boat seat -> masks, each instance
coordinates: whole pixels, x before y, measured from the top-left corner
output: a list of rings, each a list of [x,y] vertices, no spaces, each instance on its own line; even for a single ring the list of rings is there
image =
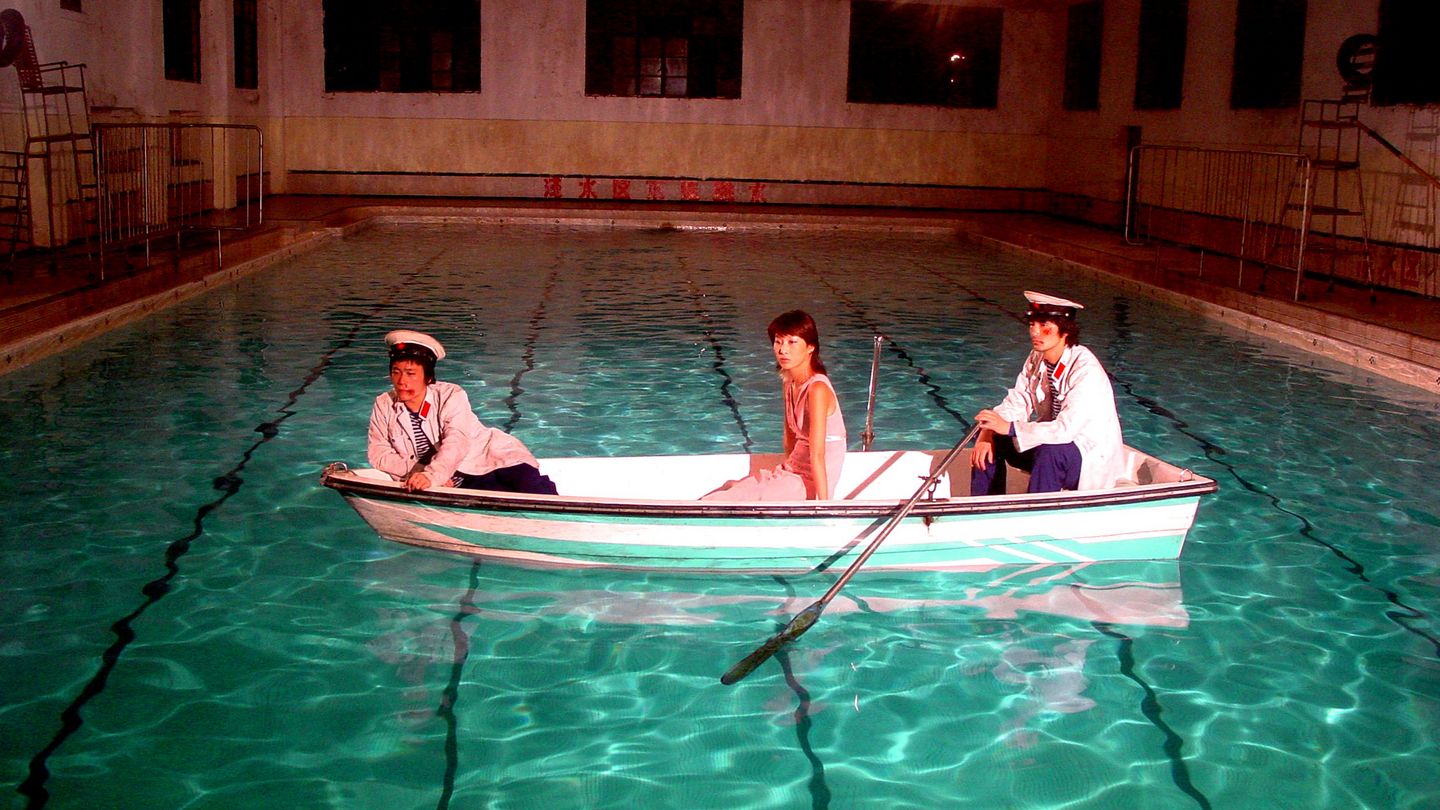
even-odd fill
[[[837,497],[843,500],[905,500],[912,496],[924,479],[929,476],[937,460],[931,452],[912,450],[911,451],[853,452],[847,454],[839,484],[836,489]],[[949,473],[938,478],[935,489],[935,497],[950,497]]]
[[[712,455],[601,458],[550,458],[542,460],[542,470],[553,479],[562,494],[583,493],[591,497],[632,498],[671,500],[694,500],[726,480],[739,478],[779,464],[783,457],[778,454],[728,454]],[[839,500],[907,500],[930,473],[940,454],[921,450],[847,452],[839,484],[835,490]],[[952,497],[948,473],[936,480],[935,497]],[[358,467],[354,473],[377,480],[392,480],[384,472]]]

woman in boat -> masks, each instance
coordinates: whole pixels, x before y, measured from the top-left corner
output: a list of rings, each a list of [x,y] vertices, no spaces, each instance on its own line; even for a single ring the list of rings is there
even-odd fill
[[[1005,493],[1005,463],[1030,473],[1028,492],[1110,488],[1124,473],[1123,440],[1109,377],[1094,353],[1079,343],[1078,302],[1026,290],[1029,333],[1032,349],[1014,383],[1001,403],[976,415],[981,430],[972,453],[971,495],[1001,494]]]
[[[446,356],[441,342],[424,333],[398,329],[386,334],[392,389],[376,397],[368,427],[368,458],[370,465],[403,482],[407,491],[424,490],[439,486],[557,495],[555,484],[539,472],[538,462],[521,441],[498,429],[484,426],[472,411],[467,395],[459,385],[435,380],[434,363]]]
[[[784,461],[776,468],[759,471],[743,479],[729,482],[703,499],[730,501],[827,500],[834,497],[846,451],[846,431],[837,399],[821,358],[818,330],[812,317],[803,311],[793,310],[776,317],[767,328],[782,381],[784,413]]]

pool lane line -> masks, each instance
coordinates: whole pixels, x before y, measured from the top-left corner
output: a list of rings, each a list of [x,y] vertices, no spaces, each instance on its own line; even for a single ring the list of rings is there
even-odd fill
[[[782,648],[775,656],[782,668],[785,682],[797,696],[797,703],[794,715],[796,734],[800,749],[811,765],[811,776],[807,784],[811,797],[811,810],[826,810],[829,806],[832,794],[825,779],[825,771],[823,762],[814,750],[810,738],[813,723],[810,712],[811,699],[808,691],[799,681],[794,672],[787,652]]]
[[[1109,622],[1091,621],[1092,628],[1118,642],[1116,655],[1121,674],[1133,681],[1143,693],[1140,703],[1141,712],[1164,736],[1162,748],[1170,762],[1172,780],[1179,790],[1189,796],[1204,810],[1211,810],[1211,804],[1208,799],[1193,783],[1183,753],[1185,738],[1176,732],[1163,718],[1163,710],[1158,695],[1148,682],[1136,672],[1133,648],[1135,639],[1115,629]]]
[[[479,612],[472,599],[477,588],[480,561],[471,565],[469,588],[462,598],[459,611],[451,621],[451,630],[455,645],[450,676],[435,713],[445,722],[447,730],[445,747],[446,767],[437,810],[447,809],[453,796],[458,766],[458,721],[454,710],[459,701],[459,687],[470,652],[469,638],[462,626],[463,618]],[[525,392],[522,382],[525,376],[535,369],[536,350],[541,334],[546,328],[548,309],[558,283],[562,264],[558,261],[550,267],[542,288],[540,299],[531,313],[528,323],[529,328],[522,349],[522,367],[512,376],[509,393],[503,400],[510,415],[501,429],[510,434],[523,417],[518,401]]]
[[[1378,592],[1399,611],[1384,611],[1385,617],[1402,629],[1428,642],[1433,649],[1436,658],[1440,660],[1440,637],[1424,629],[1406,623],[1406,619],[1421,620],[1429,618],[1425,612],[1406,604],[1397,592],[1375,582],[1367,574],[1364,566],[1338,546],[1317,536],[1314,525],[1308,518],[1284,505],[1284,501],[1243,476],[1234,464],[1223,458],[1227,451],[1191,429],[1187,422],[1155,400],[1138,393],[1131,382],[1113,372],[1108,364],[1106,370],[1113,381],[1135,402],[1154,415],[1170,422],[1175,430],[1195,442],[1208,460],[1222,468],[1245,489],[1266,499],[1274,510],[1294,518],[1300,525],[1299,534],[1309,541],[1330,551],[1352,575],[1368,587]],[[1023,323],[1024,316],[999,302],[985,297],[952,278],[930,268],[919,267]],[[1116,331],[1121,343],[1129,340],[1128,303],[1124,296],[1116,296]],[[1124,355],[1113,345],[1107,347],[1107,355],[1117,361],[1120,367],[1125,366]]]
[[[102,666],[71,703],[61,712],[62,728],[46,746],[32,758],[28,775],[17,791],[29,798],[31,807],[43,807],[50,797],[44,786],[49,774],[46,762],[83,723],[81,709],[104,691],[110,675],[126,648],[137,636],[132,626],[149,608],[170,592],[171,582],[180,574],[179,561],[190,549],[191,543],[204,534],[204,519],[240,490],[243,480],[240,475],[259,448],[279,434],[279,424],[297,412],[290,409],[312,384],[318,380],[330,363],[335,353],[352,345],[361,328],[357,324],[348,336],[326,353],[279,410],[280,416],[254,428],[262,436],[241,454],[240,461],[224,474],[212,480],[213,486],[222,493],[218,498],[199,507],[193,520],[194,528],[190,533],[168,545],[165,554],[165,574],[145,584],[141,590],[146,598],[136,609],[110,626],[117,639],[102,653]]]
[[[1300,524],[1298,534],[1308,541],[1329,551],[1347,571],[1367,587],[1381,594],[1397,611],[1385,610],[1383,615],[1395,625],[1429,643],[1435,658],[1440,659],[1440,638],[1423,628],[1408,624],[1406,620],[1424,620],[1429,618],[1426,613],[1405,603],[1399,593],[1372,580],[1366,572],[1365,566],[1337,545],[1318,536],[1314,524],[1309,518],[1286,506],[1284,500],[1245,478],[1233,464],[1219,457],[1226,454],[1225,450],[1190,430],[1186,422],[1154,400],[1137,393],[1130,382],[1112,374],[1112,378],[1135,401],[1152,413],[1170,421],[1177,431],[1197,442],[1208,459],[1226,470],[1244,489],[1265,499],[1273,509],[1292,518]],[[1124,340],[1129,340],[1128,305],[1123,299],[1116,301],[1116,332]],[[1108,353],[1124,366],[1124,355],[1113,348]]]
[[[792,255],[792,261],[808,272],[845,307],[853,318],[864,326],[873,334],[884,335],[890,351],[915,373],[918,381],[939,408],[953,417],[967,430],[972,426],[969,420],[952,407],[939,386],[932,381],[929,375],[904,346],[892,338],[847,294],[836,286],[811,264],[797,255]],[[815,770],[810,783],[813,808],[827,807],[831,795],[823,780],[823,764],[809,745],[808,732],[810,725],[808,692],[795,679],[782,649],[780,658],[787,682],[796,694],[799,702],[796,711],[797,733],[802,750]],[[808,573],[822,572],[830,568],[861,541],[857,538],[845,547],[821,562]],[[788,581],[780,577],[774,578],[791,591]],[[876,522],[875,526],[882,524],[884,520]]]
[[[712,370],[722,378],[720,393],[722,401],[729,409],[737,425],[742,437],[742,447],[746,453],[750,452],[754,443],[733,392],[733,379],[727,370],[725,350],[715,333],[715,321],[704,306],[704,294],[700,293],[684,256],[678,256],[677,258],[695,310],[702,323],[702,332],[713,356]]]
[[[1188,769],[1182,759],[1177,759],[1185,741],[1160,718],[1160,702],[1153,688],[1139,677],[1134,668],[1133,652],[1128,646],[1116,651],[1121,671],[1137,683],[1147,695],[1141,706],[1143,714],[1165,737],[1164,752],[1171,761],[1171,773],[1178,789],[1196,798],[1202,807],[1209,808],[1208,801],[1196,791],[1189,779]],[[1024,323],[1023,315],[1010,309],[1000,302],[983,295],[930,267],[912,265],[967,293],[973,301],[992,307]],[[838,296],[848,306],[858,311],[858,307],[836,291]],[[1114,637],[1118,634],[1106,633]],[[833,286],[821,279],[828,286]],[[863,312],[860,317],[865,320]]]
[[[222,493],[218,498],[199,507],[193,520],[194,527],[191,532],[167,545],[164,560],[166,573],[142,586],[141,591],[145,598],[133,611],[109,626],[117,638],[101,654],[101,666],[61,714],[61,727],[48,744],[31,758],[27,776],[17,788],[17,792],[26,797],[30,808],[43,808],[51,796],[44,786],[50,776],[47,761],[85,723],[80,710],[103,692],[124,651],[137,637],[132,625],[152,606],[170,592],[172,580],[180,575],[179,561],[190,549],[192,543],[204,534],[204,520],[240,490],[244,480],[240,475],[259,448],[279,435],[280,424],[297,412],[292,409],[313,384],[319,380],[337,353],[352,346],[363,326],[388,305],[379,304],[355,324],[343,338],[325,353],[276,411],[280,417],[261,424],[253,430],[262,436],[242,453],[239,462],[224,474],[213,479],[213,486]],[[441,255],[440,251],[407,276],[412,277],[423,272]],[[404,280],[395,285],[393,295],[403,288]]]
[[[468,588],[460,599],[458,611],[450,620],[450,629],[454,644],[454,651],[449,678],[445,687],[436,713],[446,724],[445,759],[446,763],[441,796],[436,806],[438,810],[447,810],[453,797],[458,766],[458,721],[454,709],[459,700],[459,688],[470,651],[469,637],[463,625],[465,619],[480,612],[474,600],[479,586],[479,573],[482,563],[476,559],[470,566]]]
[[[546,327],[547,309],[557,284],[561,266],[558,260],[550,269],[542,289],[541,297],[528,322],[529,328],[523,347],[522,358],[523,367],[515,373],[511,380],[509,393],[503,401],[511,414],[501,429],[510,434],[523,417],[518,405],[519,399],[525,390],[521,383],[525,375],[535,369],[535,351],[541,333]]]
[[[820,284],[830,290],[833,296],[849,310],[854,318],[873,334],[882,335],[889,349],[916,373],[918,382],[925,388],[928,396],[944,411],[952,416],[968,431],[971,425],[969,419],[952,407],[939,386],[934,383],[924,368],[918,365],[912,355],[866,314],[865,310],[851,298],[832,283],[812,265],[798,256],[791,256],[797,264],[812,274]]]

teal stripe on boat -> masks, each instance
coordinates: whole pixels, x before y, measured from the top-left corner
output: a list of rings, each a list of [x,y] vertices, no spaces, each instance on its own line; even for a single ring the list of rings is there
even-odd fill
[[[456,539],[483,549],[533,553],[581,563],[672,569],[712,569],[739,570],[755,568],[808,570],[828,559],[824,550],[791,547],[731,548],[607,544],[488,533],[461,529],[433,527]],[[881,546],[870,563],[877,567],[929,567],[1049,562],[1064,564],[1097,559],[1167,559],[1177,556],[1184,538],[1180,533],[1085,543],[1044,538],[1027,538],[1023,541],[974,546],[960,543],[939,543]],[[833,568],[847,565],[864,547],[860,542],[829,565]],[[840,541],[831,553],[839,552],[844,542]]]

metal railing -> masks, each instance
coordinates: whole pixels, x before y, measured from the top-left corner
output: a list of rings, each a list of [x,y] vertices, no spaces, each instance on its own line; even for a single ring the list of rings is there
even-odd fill
[[[154,123],[150,124],[98,124],[94,126],[98,196],[98,233],[102,262],[105,252],[144,242],[148,254],[150,240],[165,237],[179,238],[186,232],[215,230],[218,252],[221,231],[253,228],[263,223],[263,136],[255,125],[187,123]]]
[[[1236,286],[1243,286],[1246,263],[1284,269],[1294,273],[1298,300],[1313,201],[1313,168],[1309,157],[1298,153],[1219,149],[1183,146],[1143,145],[1131,149],[1125,213],[1125,238],[1129,244],[1148,244],[1158,240],[1226,255],[1237,259]]]

